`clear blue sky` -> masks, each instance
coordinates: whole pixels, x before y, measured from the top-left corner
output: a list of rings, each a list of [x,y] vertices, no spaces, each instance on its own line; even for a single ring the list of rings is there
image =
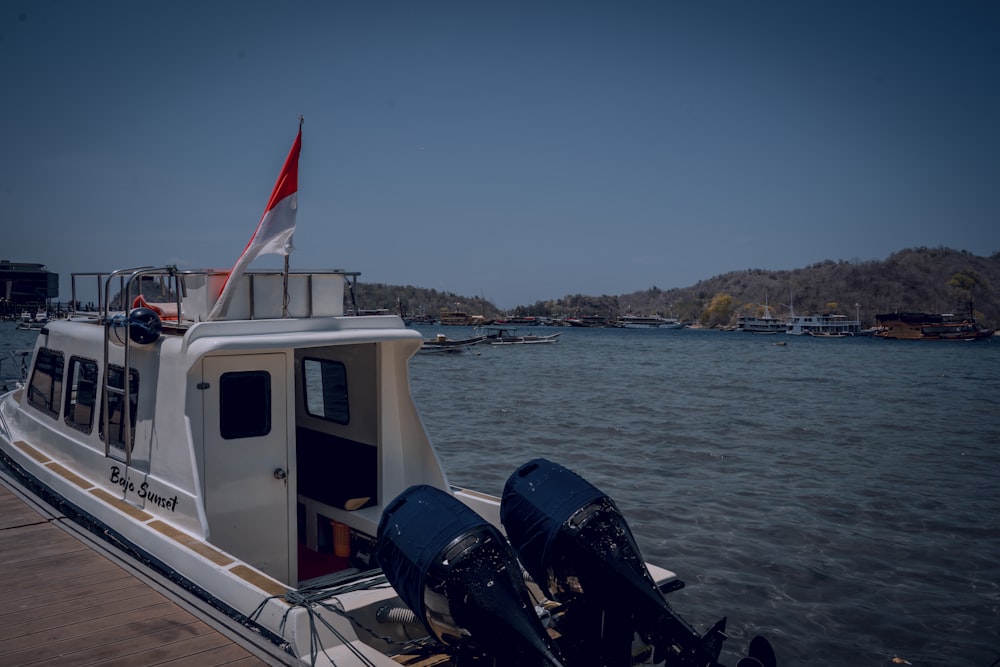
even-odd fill
[[[733,269],[791,269],[827,259],[881,259],[906,246],[946,246],[986,256],[1000,250],[1000,3],[990,1],[656,2],[414,2],[170,2],[5,0],[0,6],[0,123],[4,137],[0,160],[0,259],[41,262],[63,275],[62,298],[68,298],[68,273],[171,263],[190,268],[231,266],[253,232],[303,115],[305,119],[293,267],[361,270],[363,281],[407,284],[485,297],[503,308],[571,294],[620,294],[653,287],[682,287]],[[280,257],[260,257],[255,267],[280,266]]]

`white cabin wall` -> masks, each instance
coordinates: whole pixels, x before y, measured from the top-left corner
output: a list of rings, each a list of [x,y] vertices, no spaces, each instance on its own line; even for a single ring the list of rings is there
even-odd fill
[[[179,489],[191,494],[200,495],[200,480],[196,466],[197,457],[194,450],[199,442],[191,437],[200,438],[200,427],[192,427],[188,420],[191,408],[190,402],[193,396],[200,413],[201,405],[196,386],[200,379],[200,363],[195,365],[193,370],[187,357],[181,354],[182,341],[178,336],[162,339],[160,351],[160,363],[156,379],[156,392],[159,404],[159,413],[146,426],[144,447],[151,473],[170,482]]]
[[[100,437],[104,351],[104,326],[96,323],[60,321],[49,324],[49,335],[40,334],[36,347],[45,347],[63,352],[65,373],[73,356],[95,361],[98,368],[98,389],[91,431],[86,433],[65,423],[63,412],[69,385],[64,382],[59,418],[54,419],[26,404],[26,398],[22,398],[22,410],[17,413],[18,427],[23,430],[25,439],[54,460],[117,497],[122,497],[173,524],[198,533],[203,531],[195,496],[197,488],[183,408],[183,398],[171,383],[176,374],[183,376],[184,369],[171,351],[180,348],[180,338],[164,337],[148,348],[133,346],[129,352],[129,366],[137,371],[139,378],[139,391],[134,442],[130,467],[119,457],[107,456],[104,442]],[[177,502],[165,502],[166,507],[152,506],[141,494],[144,481],[158,495],[168,500],[177,497]],[[110,364],[124,365],[124,348],[111,344],[108,350]],[[170,396],[171,400],[161,401],[160,412],[154,415],[157,397]],[[162,358],[156,352],[161,345],[166,349]]]
[[[381,487],[380,491],[383,506],[411,485],[426,484],[445,490],[449,488],[445,473],[410,393],[408,360],[420,346],[413,341],[395,341],[380,344],[379,369],[381,392],[379,423],[381,448]]]

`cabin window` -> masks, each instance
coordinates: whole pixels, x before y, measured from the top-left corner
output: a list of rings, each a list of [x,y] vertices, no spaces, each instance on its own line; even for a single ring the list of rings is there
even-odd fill
[[[66,394],[66,403],[64,413],[65,423],[85,433],[92,432],[94,410],[96,403],[97,390],[98,368],[96,361],[73,356],[69,363],[67,377],[68,390]]]
[[[220,393],[220,404],[219,409],[221,438],[232,439],[266,436],[271,430],[271,375],[265,371],[225,372],[219,379]]]
[[[109,440],[111,447],[124,451],[125,446],[124,425],[124,368],[116,365],[109,365],[107,372],[108,391],[103,398],[102,405],[102,415],[106,412],[111,436]],[[134,444],[135,427],[138,406],[139,376],[135,369],[130,369],[129,375],[130,411],[130,441]],[[101,439],[105,440],[104,425],[104,420],[102,416],[99,432]]]
[[[58,418],[62,397],[64,362],[64,353],[47,348],[40,348],[37,354],[34,367],[28,389],[28,403],[53,418]]]
[[[303,378],[306,409],[309,415],[342,424],[349,424],[350,417],[346,371],[344,364],[339,362],[315,359],[304,359],[303,364]]]

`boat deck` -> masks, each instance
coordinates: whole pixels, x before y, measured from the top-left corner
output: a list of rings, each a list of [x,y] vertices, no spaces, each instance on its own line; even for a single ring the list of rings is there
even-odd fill
[[[0,657],[6,667],[21,665],[141,665],[254,667],[287,664],[282,656],[269,655],[266,650],[204,616],[139,571],[131,571],[72,526],[52,509],[16,494],[6,479],[0,476]]]

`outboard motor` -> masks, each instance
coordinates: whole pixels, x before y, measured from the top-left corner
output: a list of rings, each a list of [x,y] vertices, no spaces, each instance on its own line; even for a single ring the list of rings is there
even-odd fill
[[[404,602],[413,610],[429,631],[449,649],[458,665],[474,662],[484,664],[563,667],[559,652],[535,612],[519,565],[510,546],[499,530],[451,495],[433,487],[419,484],[403,492],[386,507],[379,523],[376,552],[379,565]]]
[[[158,314],[149,308],[139,307],[130,310],[127,314],[121,313],[112,316],[108,322],[110,330],[109,340],[121,346],[125,345],[128,338],[134,344],[143,346],[153,343],[159,339],[162,329],[162,322]]]
[[[536,459],[520,467],[507,481],[502,497],[501,519],[513,547],[530,576],[552,598],[565,606],[556,626],[562,637],[559,644],[571,666],[616,667],[632,664],[632,644],[636,635],[653,648],[653,662],[688,667],[716,667],[724,640],[725,619],[720,620],[703,636],[699,636],[669,605],[649,574],[629,527],[612,500],[594,486],[571,471],[545,459]]]

